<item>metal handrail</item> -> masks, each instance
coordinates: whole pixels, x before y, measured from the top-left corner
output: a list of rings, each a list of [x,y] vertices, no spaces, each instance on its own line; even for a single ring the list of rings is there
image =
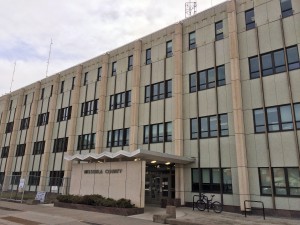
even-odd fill
[[[246,202],[248,202],[261,203],[262,205],[263,215],[264,221],[265,219],[265,212],[264,203],[261,201],[246,200],[244,200],[244,205],[245,213],[245,217],[247,217],[247,209],[251,209],[251,206],[250,208],[246,208]]]

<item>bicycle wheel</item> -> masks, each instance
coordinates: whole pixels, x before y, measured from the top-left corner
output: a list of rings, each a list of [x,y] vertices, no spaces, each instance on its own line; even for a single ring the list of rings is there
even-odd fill
[[[196,204],[196,205],[198,209],[198,210],[203,211],[206,209],[206,203],[202,200],[198,200]]]
[[[220,202],[216,201],[212,203],[212,207],[215,213],[221,213],[223,209],[223,206]]]

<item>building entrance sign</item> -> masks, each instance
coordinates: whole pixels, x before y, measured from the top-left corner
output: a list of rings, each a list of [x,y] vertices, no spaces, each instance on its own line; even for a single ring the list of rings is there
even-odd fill
[[[109,174],[113,174],[122,173],[122,169],[107,169],[105,170],[84,170],[84,174],[104,174],[102,173]]]

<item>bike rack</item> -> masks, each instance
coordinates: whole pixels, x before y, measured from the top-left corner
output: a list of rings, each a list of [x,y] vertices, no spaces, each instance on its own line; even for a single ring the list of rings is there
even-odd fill
[[[262,205],[263,215],[264,221],[265,219],[265,212],[264,203],[261,201],[246,200],[244,200],[244,205],[245,213],[245,217],[247,217],[247,209],[251,209],[251,206],[250,208],[246,208],[246,202],[248,202],[261,203]]]
[[[198,200],[199,198],[200,200],[200,195],[194,195],[193,198],[193,211],[195,207],[195,197],[199,197]]]

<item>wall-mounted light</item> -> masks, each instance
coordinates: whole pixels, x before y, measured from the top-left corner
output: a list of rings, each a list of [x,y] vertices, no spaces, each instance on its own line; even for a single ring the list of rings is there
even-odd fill
[[[170,162],[166,162],[165,165],[170,165],[171,163]]]
[[[154,160],[150,162],[153,164],[157,162]]]

